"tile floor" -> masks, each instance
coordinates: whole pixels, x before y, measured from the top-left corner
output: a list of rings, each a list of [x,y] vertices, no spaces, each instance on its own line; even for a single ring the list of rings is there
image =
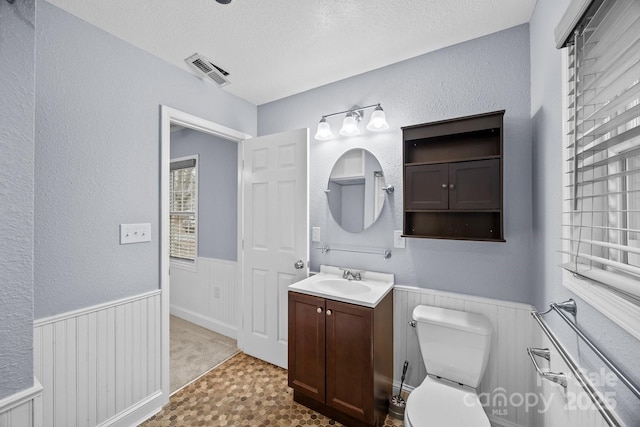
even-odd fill
[[[240,353],[173,395],[166,408],[141,425],[145,427],[192,426],[231,426],[235,427],[254,426],[339,426],[342,425],[293,401],[293,392],[287,385],[287,371],[268,363]],[[403,426],[401,421],[387,417],[384,427]]]

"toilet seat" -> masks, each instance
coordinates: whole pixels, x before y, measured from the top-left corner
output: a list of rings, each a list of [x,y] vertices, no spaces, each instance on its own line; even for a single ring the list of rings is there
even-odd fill
[[[490,427],[490,423],[485,413],[474,389],[429,377],[427,377],[422,384],[411,392],[408,399],[405,412],[405,427],[435,426],[440,427],[457,427],[461,426],[470,427]]]

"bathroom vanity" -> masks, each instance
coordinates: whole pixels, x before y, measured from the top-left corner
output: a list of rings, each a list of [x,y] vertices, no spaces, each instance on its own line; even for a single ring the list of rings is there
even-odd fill
[[[392,394],[393,366],[393,275],[362,272],[361,280],[348,280],[341,277],[346,274],[334,267],[321,266],[321,273],[289,286],[288,305],[289,310],[288,319],[289,340],[288,355],[288,384],[294,391],[294,400],[347,426],[368,426],[383,425],[387,411],[388,401]]]

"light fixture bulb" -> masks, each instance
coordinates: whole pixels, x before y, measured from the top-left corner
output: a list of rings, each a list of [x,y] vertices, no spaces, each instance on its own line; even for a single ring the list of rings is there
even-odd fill
[[[381,106],[379,104],[373,112],[370,120],[367,126],[368,130],[377,132],[387,130],[389,127],[388,123],[387,123],[385,114]]]
[[[325,117],[324,118],[323,116],[318,125],[316,134],[315,135],[315,139],[320,140],[328,140],[333,138],[334,136],[328,123]]]
[[[356,118],[353,112],[349,111],[344,119],[342,127],[339,133],[344,136],[354,136],[359,134],[360,132],[358,127]]]

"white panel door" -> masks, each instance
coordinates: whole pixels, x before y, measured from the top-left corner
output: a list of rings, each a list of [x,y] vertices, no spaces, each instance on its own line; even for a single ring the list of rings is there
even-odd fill
[[[244,165],[243,170],[243,235],[244,241],[243,260],[243,317],[242,328],[243,352],[287,369],[287,286],[307,277],[308,245],[308,185],[307,162],[308,128],[292,131],[250,139],[243,142]],[[304,263],[304,267],[299,269],[294,266],[299,259]]]

